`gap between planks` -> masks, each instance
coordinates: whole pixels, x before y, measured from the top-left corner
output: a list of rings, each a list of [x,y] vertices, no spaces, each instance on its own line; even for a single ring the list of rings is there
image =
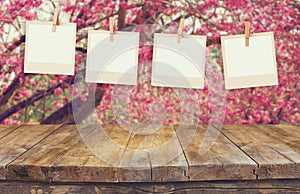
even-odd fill
[[[11,133],[23,125],[0,125],[0,140],[4,138]]]
[[[24,126],[15,127],[17,128],[5,136],[5,138],[0,139],[0,144],[3,148],[0,151],[1,151],[0,168],[0,179],[4,180],[7,179],[8,172],[8,168],[9,164],[18,158],[23,154],[39,143],[43,139],[47,136],[54,130],[55,130],[54,125],[47,125],[43,127],[39,126],[23,125]],[[30,132],[31,128],[35,129],[34,130]],[[58,125],[55,126],[58,127]]]
[[[187,159],[189,166],[187,176],[189,176],[190,180],[196,181],[209,180],[219,180],[256,179],[256,177],[253,173],[253,170],[257,168],[257,164],[250,158],[241,151],[237,146],[233,144],[221,133],[215,128],[208,125],[201,125],[197,126],[195,131],[195,126],[185,125],[187,126],[180,126],[181,129],[176,130],[177,135],[180,142],[185,145],[183,149]],[[187,138],[188,134],[190,137]]]
[[[25,151],[19,155],[14,159],[8,163],[5,167],[7,170],[7,166],[8,166],[12,163],[17,159],[27,152],[31,149],[37,145],[46,138],[48,137],[64,125],[62,124],[60,125],[59,125],[51,132],[42,138],[37,142],[31,146]],[[21,127],[20,125],[18,128]]]
[[[258,179],[267,179],[290,178],[300,178],[300,127],[296,125],[295,126],[291,125],[224,125],[222,130],[225,135],[234,142],[239,147],[251,156],[259,165],[256,172]]]
[[[180,140],[173,124],[173,127],[172,127],[175,132],[177,138],[179,142],[180,148],[181,146],[182,153],[186,161],[187,165],[187,169],[191,168],[190,167],[190,164],[187,158],[186,154],[184,150],[184,148],[181,141]],[[184,172],[184,176],[187,177],[187,178],[190,182],[190,177],[188,176],[188,172],[186,172],[189,170],[187,170],[185,171]]]
[[[259,163],[245,151],[240,147],[225,134],[222,132],[222,129],[219,129],[217,126],[213,125],[213,126],[216,130],[220,131],[221,134],[233,144],[246,155],[254,162],[256,163],[257,167],[258,169],[259,167]],[[254,168],[253,173],[256,177],[257,180],[258,178],[258,176],[255,171],[256,169],[255,170]]]
[[[259,165],[261,161],[259,161],[250,153],[243,149],[243,148],[240,143],[246,143],[247,145],[247,141],[242,142],[237,138],[239,137],[234,135],[234,134],[238,134],[238,128],[236,128],[236,130],[231,131],[226,130],[226,125],[225,127],[225,131],[221,130],[221,132],[218,128],[214,127],[215,130],[220,132],[219,141],[217,138],[216,141],[216,146],[221,143],[228,142],[226,145],[228,146],[227,150],[239,150],[241,153],[236,153],[244,157],[244,162],[246,162],[245,157],[249,158],[257,167],[262,167]],[[265,138],[274,134],[270,134],[268,130],[269,130],[268,126],[265,127],[265,132],[262,125],[259,129],[257,126],[250,126],[236,125],[242,128],[248,128],[246,129],[241,130],[246,132],[241,137],[247,138],[248,136],[247,130],[252,129],[256,131],[251,132],[249,135],[257,133],[259,135],[264,137],[260,141],[256,141],[256,146],[261,146],[259,147],[265,146],[264,139]],[[151,158],[147,157],[147,159],[142,165],[142,166],[147,167],[143,170],[145,170],[145,176],[141,176],[141,179],[136,181],[152,181],[155,179],[155,175],[158,175],[158,178],[161,178],[159,174],[156,174],[160,171],[152,165]],[[138,146],[146,146],[147,148],[147,144],[145,144],[145,138],[137,136],[135,139],[135,135],[132,135],[133,131],[130,131],[130,134],[127,142],[126,143],[125,147],[136,148],[142,148]],[[164,134],[171,136],[172,134],[176,136],[179,142],[178,146],[179,146],[182,151],[182,142],[181,142],[177,132],[173,126],[170,126],[172,130],[168,129],[169,130],[162,133],[155,134],[157,135],[151,140],[160,140],[163,142],[164,140],[168,140],[168,138],[166,138]],[[300,152],[300,148],[296,146],[297,142],[288,142],[288,141],[290,137],[295,139],[295,137],[291,137],[290,133],[289,133],[285,136],[287,137],[283,137],[279,140],[277,137],[276,140],[271,140],[272,146],[276,146],[273,144],[279,142],[279,145],[287,145],[287,141],[289,144],[291,146],[295,146],[296,151]],[[31,150],[48,137],[52,134],[58,131],[58,129],[62,128],[63,126],[62,124],[49,134],[41,139],[20,155],[15,158],[14,161]],[[186,161],[188,169],[189,169],[194,166],[193,165],[188,159],[187,152],[188,154],[188,150],[184,150],[182,157]],[[122,182],[130,181],[134,179],[132,179],[126,176],[126,172],[121,180],[120,178],[121,183]],[[59,161],[65,156],[70,153],[69,152],[68,150],[67,152],[60,156],[56,159],[55,163]],[[133,144],[129,141],[133,139],[133,140],[136,139],[136,141],[144,141],[144,143],[135,145],[136,144]],[[212,156],[215,154],[220,153],[216,149],[215,147],[208,156]],[[200,180],[204,178],[195,176],[191,178],[193,179],[191,180]],[[121,135],[118,136],[118,129],[117,131],[113,131],[116,138],[123,136]],[[148,175],[147,169],[148,164],[145,163],[149,162],[150,172]],[[205,165],[204,165],[200,163],[200,165],[197,169],[201,168],[205,168]],[[197,142],[194,143],[201,143],[201,138],[197,137]],[[258,172],[262,174],[260,175],[264,175],[264,169],[263,169]],[[222,170],[225,164],[221,161],[222,165]],[[281,130],[277,129],[277,133],[282,132]],[[183,169],[184,168],[180,168],[178,172],[185,172],[183,171],[179,171]],[[300,133],[299,132],[299,136],[297,132],[296,137],[300,137]],[[273,178],[272,176],[266,176],[266,178]],[[229,158],[224,158],[225,163],[228,159]],[[221,146],[219,146],[220,149],[225,149]],[[286,156],[280,152],[277,153],[282,155]],[[137,130],[136,126],[134,126],[134,130]],[[274,147],[270,147],[275,150],[278,151]],[[235,168],[230,167],[230,169],[235,170]],[[122,153],[122,158],[124,157],[124,153]],[[187,172],[186,176],[190,175]],[[245,156],[241,155],[241,154],[242,152]],[[232,129],[235,126],[231,126]],[[204,128],[200,130],[204,130],[206,128]],[[234,139],[230,138],[234,136]],[[256,173],[256,179],[258,175]],[[233,178],[228,176],[227,178]],[[209,178],[209,176],[207,180],[211,180]],[[174,133],[170,131],[172,131],[173,129]],[[278,178],[278,176],[276,177],[275,175],[275,178]],[[185,132],[188,134],[188,131]],[[225,155],[227,157],[228,155],[229,154]],[[232,163],[235,164],[239,164],[237,163]],[[149,175],[150,173],[150,177],[149,179]],[[223,140],[226,139],[227,141]],[[12,162],[8,163],[11,164]],[[217,167],[217,165],[214,166]],[[168,168],[168,166],[165,167]],[[75,151],[77,150],[72,150]],[[244,164],[246,163],[241,163]]]

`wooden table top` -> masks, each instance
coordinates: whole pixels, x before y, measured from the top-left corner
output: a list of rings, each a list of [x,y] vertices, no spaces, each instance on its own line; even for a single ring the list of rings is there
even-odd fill
[[[96,146],[91,150],[83,141],[75,125],[23,125],[19,126],[7,125],[0,125],[0,180],[17,181],[15,180],[50,182],[162,182],[185,181],[222,180],[286,179],[300,179],[300,125],[224,125],[221,130],[214,126],[208,133],[208,125],[199,125],[195,131],[189,126],[184,126],[180,133],[177,126],[169,125],[163,126],[150,135],[141,134],[137,133],[138,128],[133,126],[131,130],[124,130],[120,125],[110,125],[102,126],[108,138],[103,140],[102,146]],[[171,149],[162,149],[155,155],[146,155],[147,157],[139,157],[136,153],[162,147],[172,140]],[[94,126],[87,126],[84,136],[93,141],[94,132],[98,129]],[[160,163],[164,158],[168,158],[173,151],[178,151],[178,155],[165,163]],[[93,150],[105,152],[108,160],[98,157]],[[185,142],[188,136],[192,137],[190,142]],[[117,146],[110,146],[109,141],[114,142]],[[201,153],[201,148],[209,148]],[[117,161],[113,165],[109,161]],[[131,150],[131,153],[126,153],[126,150]]]

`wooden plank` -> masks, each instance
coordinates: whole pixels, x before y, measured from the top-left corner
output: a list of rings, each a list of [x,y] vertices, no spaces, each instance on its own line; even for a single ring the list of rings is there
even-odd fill
[[[0,125],[0,139],[2,139],[2,138],[10,133],[19,127],[19,125]]]
[[[15,161],[9,166],[10,180],[52,181],[59,182],[114,182],[118,181],[118,172],[117,170],[123,154],[122,146],[126,147],[130,134],[130,132],[124,130],[118,125],[114,126],[108,125],[103,128],[105,133],[99,133],[99,128],[94,125],[87,125],[80,129],[80,136],[75,125],[65,125],[50,136],[42,141],[36,146]],[[20,171],[26,173],[26,176],[22,177],[18,176]],[[103,157],[108,159],[108,161],[101,160]],[[85,143],[80,137],[84,137]],[[106,133],[107,137],[102,135]],[[96,155],[103,153],[105,155]],[[100,136],[104,136],[101,140]],[[91,147],[89,148],[86,144],[87,144]],[[115,146],[111,144],[116,144]]]
[[[286,168],[291,169],[286,171],[293,171],[293,173],[292,174],[288,174],[290,179],[291,178],[300,178],[300,126],[293,125],[255,125],[258,129],[262,130],[269,138],[275,141],[271,143],[268,144],[275,150],[286,158],[293,162],[295,163],[290,165]],[[258,169],[258,173],[259,177],[263,177],[266,173],[266,169],[262,168]],[[285,172],[277,172],[280,173],[284,176]],[[285,168],[283,168],[282,171],[285,171]]]
[[[131,142],[129,139],[131,132],[123,129],[119,125],[106,131],[110,139],[118,145],[124,148],[122,149],[116,147],[112,149],[109,140],[102,143],[108,147],[101,146],[98,151],[105,152],[111,155],[105,157],[114,158],[114,161],[121,161],[120,164],[116,163],[114,165],[102,161],[97,157],[80,142],[53,165],[51,169],[52,181],[63,181],[74,182],[78,181],[103,182],[113,182],[117,181],[122,182],[132,182],[151,181],[151,177],[156,177],[156,180],[181,180],[187,167],[186,162],[183,170],[183,166],[177,166],[178,163],[173,162],[169,167],[165,166],[156,166],[152,172],[155,176],[151,175],[151,166],[147,154],[139,152],[135,152],[134,150],[139,150],[150,149],[154,144],[148,142],[156,143],[156,147],[160,143],[165,143],[162,138],[168,139],[170,135],[166,133],[162,134],[161,132],[154,135],[146,136],[142,135],[142,136],[137,135],[131,137]],[[176,137],[176,135],[172,128],[166,128],[169,133]],[[94,138],[98,135],[90,134],[88,139],[92,141],[90,138]],[[181,158],[175,158],[181,163],[183,159],[185,160],[181,154]],[[162,178],[155,174],[161,173]],[[179,143],[176,147],[180,148]],[[161,170],[163,169],[167,172],[168,169],[168,173]],[[127,151],[123,150],[127,147]],[[134,130],[141,130],[137,128]]]
[[[188,166],[181,149],[180,145],[173,127],[170,125],[166,125],[162,126],[145,124],[145,125],[140,124],[136,126],[126,148],[128,149],[124,154],[122,160],[123,174],[125,175],[119,180],[123,182],[131,182],[132,180],[141,182],[158,181],[183,181],[189,179],[185,175]]]
[[[119,165],[124,151],[121,147],[125,148],[128,142],[129,138],[131,134],[129,131],[123,130],[121,126],[117,125],[114,126],[108,125],[102,126],[107,135],[107,138],[103,138],[103,140],[100,140],[99,135],[99,131],[97,131],[98,126],[90,126],[88,130],[82,132],[86,134],[84,140],[90,142],[92,141],[97,142],[101,141],[101,145],[92,145],[94,149],[89,149],[83,140],[79,141],[76,145],[69,149],[65,155],[59,159],[52,165],[51,170],[52,181],[61,182],[117,182],[119,179]],[[93,141],[94,138],[98,139],[100,141]],[[108,158],[107,162],[101,159],[103,159]],[[116,144],[115,146],[112,146],[112,142]],[[95,127],[95,130],[90,130],[94,127]]]
[[[126,146],[125,147],[125,152],[123,153],[120,165],[119,174],[119,182],[147,182],[151,181],[151,167],[149,158],[147,151],[143,151],[148,149],[152,145],[145,145],[147,144],[145,138],[150,138],[146,135],[138,135],[137,133],[142,130],[144,129],[138,128],[140,127],[135,126],[133,130]]]
[[[80,193],[89,193],[93,194],[106,193],[135,193],[139,194],[150,193],[196,193],[194,194],[203,193],[300,193],[300,179],[292,179],[288,180],[282,179],[276,180],[262,180],[258,181],[254,180],[240,181],[205,181],[201,182],[197,181],[187,182],[152,183],[102,183],[70,184],[66,183],[62,184],[52,183],[24,182],[0,182],[0,193],[73,193],[71,194]]]
[[[150,153],[149,159],[151,163],[152,173],[152,181],[162,182],[177,181],[185,181],[189,180],[186,175],[188,168],[188,164],[178,139],[173,125],[163,125],[157,132],[148,137],[151,138],[151,143],[148,145],[152,145],[152,149],[155,149]],[[144,139],[147,140],[143,142],[147,143],[149,140]]]
[[[25,153],[7,166],[8,170],[7,180],[19,180],[42,181],[49,181],[51,178],[50,172],[50,168],[52,164],[66,153],[79,141],[80,137],[76,134],[77,130],[75,125],[64,125],[57,130],[34,147]],[[26,134],[31,135],[30,132]],[[34,127],[39,127],[38,125]]]
[[[164,182],[183,181],[189,181],[189,177],[187,175],[188,165],[183,153],[180,153],[179,155],[172,160],[166,164],[151,166],[152,168],[152,181],[159,182]]]
[[[300,153],[300,125],[284,125],[280,124],[282,125],[255,125],[255,127],[259,128],[269,136],[281,142],[295,150],[296,152]]]
[[[293,138],[291,134],[284,134],[287,132],[277,130],[277,132],[262,126],[259,128],[264,128],[264,130],[258,129],[257,127],[249,125],[227,125],[222,128],[223,133],[259,164],[259,166],[256,172],[258,179],[285,178],[300,178],[300,167],[299,163],[300,158],[300,154],[297,143],[299,138],[295,137]],[[268,129],[269,133],[264,132]],[[281,138],[283,140],[278,140]]]
[[[47,136],[57,129],[60,125],[47,125],[31,126],[29,125],[25,126],[25,125],[18,128],[4,137],[4,138],[0,140],[0,147],[1,145],[0,154],[0,179],[2,180],[6,179],[7,173],[7,165],[13,161],[40,141]]]
[[[0,145],[5,149],[0,149],[0,161],[6,163],[2,168],[2,176],[10,180],[50,181],[61,182],[156,182],[198,180],[230,180],[263,178],[299,178],[300,170],[299,126],[259,125],[254,126],[246,125],[225,125],[221,133],[213,127],[212,133],[207,133],[207,126],[198,126],[195,135],[191,126],[184,126],[180,133],[177,127],[166,125],[150,134],[146,133],[152,130],[150,125],[131,127],[127,132],[120,125],[103,127],[105,133],[99,133],[97,127],[88,124],[80,132],[80,136],[75,125],[65,125],[56,130],[54,126],[40,126],[24,126],[17,129],[0,139]],[[181,145],[189,143],[182,154],[176,155],[172,161],[165,161],[175,153],[182,151]],[[199,154],[200,147],[208,146],[212,142],[210,149],[206,153]],[[187,143],[188,137],[192,137],[192,141]],[[215,134],[219,135],[215,141]],[[84,136],[85,142],[80,138]]]
[[[221,134],[214,128],[209,129],[211,130],[207,134],[207,126],[205,125],[198,126],[194,135],[193,132],[193,127],[186,125],[188,126],[180,126],[185,128],[185,133],[179,133],[177,132],[180,142],[186,141],[186,134],[193,134],[193,139],[189,144],[184,150],[189,165],[189,169],[187,175],[192,180],[235,180],[252,179],[256,179],[256,176],[252,172],[257,168],[257,164],[252,160]],[[204,146],[210,147],[207,151],[200,154],[200,146]],[[215,139],[215,135],[219,136]],[[211,146],[208,145],[211,143]]]

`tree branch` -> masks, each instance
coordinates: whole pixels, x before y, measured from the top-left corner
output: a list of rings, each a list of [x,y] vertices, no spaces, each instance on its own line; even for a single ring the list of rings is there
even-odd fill
[[[27,99],[20,102],[13,106],[9,108],[4,112],[0,114],[0,122],[7,118],[11,115],[19,111],[19,110],[29,106],[30,105],[37,101],[41,99],[45,96],[48,95],[53,94],[54,90],[59,87],[61,87],[61,84],[59,84],[46,90],[41,91],[33,95]]]
[[[86,53],[87,51],[87,49],[80,47],[76,47],[76,51],[83,53]]]
[[[207,44],[206,42],[207,47],[212,45],[216,45],[221,44],[221,40],[220,37],[207,37]]]
[[[2,106],[8,102],[10,98],[14,95],[15,91],[20,85],[20,78],[25,75],[23,74],[19,74],[13,81],[9,86],[5,92],[1,95],[0,96],[1,97],[0,100],[0,110],[2,110]]]
[[[20,38],[12,42],[9,47],[5,50],[4,54],[9,53],[7,52],[12,52],[12,51],[23,43],[25,42],[25,35],[21,35],[23,36],[20,36]]]
[[[121,5],[120,3],[118,13],[118,28],[119,30],[124,28],[125,26],[126,15],[126,11]],[[125,0],[126,3],[129,1]]]
[[[83,8],[77,16],[77,19],[80,18],[86,19],[86,10],[85,12]],[[97,0],[91,0],[88,4],[89,8],[91,9],[91,8],[94,4],[96,1]]]
[[[64,106],[60,109],[53,113],[40,123],[43,124],[56,124],[61,123],[70,124],[74,124],[75,122],[73,114],[72,103],[71,101]],[[80,116],[80,118],[78,118],[77,122],[80,122],[88,116],[100,102],[102,99],[104,92],[103,90],[99,91],[96,91],[95,96],[95,103],[94,105],[88,97],[87,101],[89,102],[84,102],[79,98],[75,99],[74,103],[77,104],[87,103],[89,106],[85,106],[83,107],[77,112],[75,114]],[[90,90],[88,95],[92,95]]]

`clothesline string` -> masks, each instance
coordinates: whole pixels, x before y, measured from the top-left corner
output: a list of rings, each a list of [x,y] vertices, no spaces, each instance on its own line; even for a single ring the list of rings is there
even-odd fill
[[[294,36],[296,37],[300,37],[300,34],[291,34],[285,33],[281,33],[279,34],[274,34],[274,36],[279,37],[294,37]],[[6,22],[14,22],[17,20],[12,20],[8,19],[0,18],[0,23],[1,21]],[[209,37],[218,38],[221,36],[223,35],[213,36],[209,36],[208,34]],[[22,24],[26,24],[26,21],[17,21]],[[83,31],[87,31],[89,30],[85,30]],[[225,34],[224,36],[226,36]]]

